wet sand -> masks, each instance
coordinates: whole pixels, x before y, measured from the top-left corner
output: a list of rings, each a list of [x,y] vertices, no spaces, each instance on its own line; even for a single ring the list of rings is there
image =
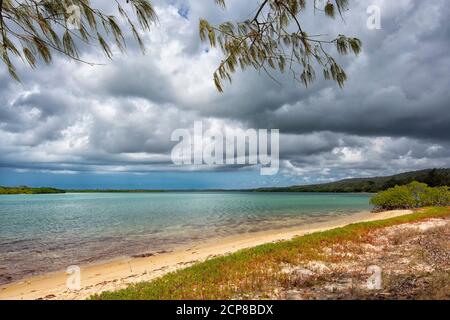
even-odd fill
[[[375,213],[363,212],[354,214],[344,217],[336,218],[325,222],[313,223],[293,228],[257,232],[218,238],[191,244],[189,246],[181,247],[172,252],[163,252],[132,258],[128,257],[118,258],[112,261],[82,266],[80,275],[81,283],[80,289],[68,289],[67,282],[71,275],[63,271],[27,278],[18,282],[0,286],[0,299],[85,299],[96,293],[120,289],[137,282],[151,280],[167,273],[216,256],[228,254],[243,249],[267,243],[291,239],[293,237],[315,232],[327,230],[358,222],[380,220],[394,217],[411,213],[409,209]]]

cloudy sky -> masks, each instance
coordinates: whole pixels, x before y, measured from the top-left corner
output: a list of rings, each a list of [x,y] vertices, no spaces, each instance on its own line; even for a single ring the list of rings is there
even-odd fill
[[[131,42],[126,54],[117,54],[110,62],[95,48],[85,48],[82,57],[105,65],[89,66],[57,57],[52,65],[32,71],[26,66],[19,66],[20,84],[10,78],[3,66],[0,71],[0,185],[26,185],[83,188],[243,188],[261,186],[303,184],[328,181],[350,177],[382,175],[433,167],[450,167],[450,8],[447,0],[422,1],[418,0],[352,0],[344,21],[327,19],[307,12],[301,18],[306,30],[316,34],[357,36],[363,43],[363,51],[357,58],[350,56],[340,60],[350,78],[342,90],[333,82],[319,79],[308,90],[294,82],[289,75],[275,75],[279,83],[254,70],[237,73],[222,95],[217,92],[212,81],[212,74],[223,56],[199,41],[198,23],[200,16],[214,23],[247,19],[254,14],[256,1],[229,0],[226,12],[216,6],[213,0],[152,0],[160,20],[150,33],[144,35],[147,53],[143,56]],[[280,172],[273,176],[261,176],[258,168],[252,166],[200,167],[172,165],[170,156],[174,143],[169,139],[176,128],[192,128],[195,120],[202,120],[206,128],[218,131],[229,129],[237,131],[253,128],[280,129]],[[367,8],[374,4],[381,8],[381,30],[367,29]],[[99,1],[107,11],[109,1]]]

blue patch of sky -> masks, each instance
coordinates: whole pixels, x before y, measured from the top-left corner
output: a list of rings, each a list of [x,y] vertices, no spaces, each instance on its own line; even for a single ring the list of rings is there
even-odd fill
[[[178,14],[182,17],[188,20],[189,20],[189,7],[185,5],[182,5],[178,10]]]
[[[242,189],[273,186],[285,186],[304,183],[300,178],[283,176],[281,173],[273,176],[261,176],[259,170],[245,170],[213,172],[152,172],[140,174],[128,173],[94,173],[90,172],[68,173],[61,173],[34,171],[26,171],[24,172],[11,169],[4,168],[0,170],[0,185],[5,186],[16,186],[25,185],[33,187],[53,187],[67,189],[162,189],[169,190],[192,189]]]

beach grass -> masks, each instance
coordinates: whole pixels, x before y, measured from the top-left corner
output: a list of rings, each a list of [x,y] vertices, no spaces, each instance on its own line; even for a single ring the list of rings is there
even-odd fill
[[[107,300],[122,299],[144,300],[151,299],[163,300],[170,299],[241,299],[257,297],[262,299],[282,282],[285,275],[281,271],[283,265],[296,265],[310,261],[335,262],[340,257],[331,257],[323,254],[323,248],[345,242],[363,242],[369,235],[374,230],[405,223],[410,223],[432,218],[442,218],[450,216],[450,207],[431,207],[418,210],[411,214],[378,221],[358,223],[322,232],[318,232],[298,237],[288,241],[283,241],[262,245],[249,249],[245,249],[229,255],[214,258],[168,274],[149,282],[143,282],[131,285],[124,289],[113,292],[105,292],[92,296],[91,299],[102,299]]]

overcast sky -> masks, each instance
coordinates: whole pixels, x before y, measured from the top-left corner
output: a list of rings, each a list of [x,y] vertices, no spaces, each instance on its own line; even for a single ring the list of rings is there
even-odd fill
[[[229,0],[226,12],[216,6],[213,0],[153,0],[160,21],[149,34],[144,35],[147,53],[143,56],[130,41],[127,54],[116,54],[110,62],[96,48],[85,48],[83,58],[106,64],[92,67],[57,57],[51,66],[42,66],[32,72],[27,66],[18,66],[22,84],[12,80],[2,66],[0,72],[0,184],[53,185],[63,187],[184,188],[243,188],[259,186],[300,184],[329,181],[349,177],[384,175],[405,171],[434,167],[450,167],[450,8],[447,0],[422,1],[418,0],[350,0],[350,9],[342,19],[331,20],[307,12],[299,17],[309,33],[326,34],[331,38],[339,34],[359,37],[363,43],[363,52],[357,57],[351,56],[341,59],[349,79],[342,90],[335,83],[320,79],[307,89],[294,82],[289,75],[275,75],[279,83],[256,71],[238,72],[222,94],[217,92],[212,81],[212,73],[222,58],[221,53],[200,42],[198,34],[198,21],[201,16],[214,23],[249,18],[254,12],[256,1]],[[172,165],[170,153],[174,143],[170,141],[171,132],[178,128],[192,128],[195,120],[203,120],[204,126],[215,130],[261,128],[280,129],[280,171],[276,176],[262,177],[256,167],[181,167]],[[366,27],[367,9],[372,3],[381,7],[381,30],[371,30]],[[108,11],[110,1],[102,1],[101,5]]]

